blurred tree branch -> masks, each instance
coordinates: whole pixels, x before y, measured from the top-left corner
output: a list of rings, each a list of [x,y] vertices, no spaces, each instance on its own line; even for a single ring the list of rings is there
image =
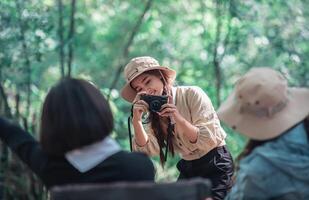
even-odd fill
[[[59,45],[59,57],[60,61],[61,77],[63,77],[65,76],[64,63],[64,47],[63,30],[64,32],[63,23],[63,7],[62,0],[58,0],[58,27]]]
[[[31,65],[29,56],[28,47],[26,42],[25,33],[25,23],[23,19],[22,20],[22,15],[23,9],[19,0],[17,0],[15,1],[17,10],[19,27],[20,33],[20,38],[22,45],[22,50],[24,58],[24,63],[26,70],[26,107],[25,116],[29,116],[30,112],[30,107],[31,101],[30,103],[31,95]]]
[[[71,8],[70,23],[70,27],[68,37],[68,65],[67,63],[68,71],[67,76],[69,77],[71,76],[71,72],[73,56],[73,46],[75,27],[75,18],[74,18],[76,7],[76,0],[71,0]]]
[[[109,88],[109,94],[108,92],[107,99],[109,100],[111,93],[112,89],[114,89],[120,77],[124,66],[126,61],[128,60],[129,49],[132,44],[134,40],[134,38],[138,32],[139,29],[144,19],[146,14],[150,8],[152,3],[152,0],[148,0],[142,13],[138,19],[130,34],[129,38],[127,42],[124,47],[122,54],[122,58],[121,56],[119,67],[118,65],[114,78],[110,87]]]

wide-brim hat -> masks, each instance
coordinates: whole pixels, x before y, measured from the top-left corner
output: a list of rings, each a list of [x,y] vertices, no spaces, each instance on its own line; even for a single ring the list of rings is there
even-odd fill
[[[305,119],[309,114],[309,88],[288,88],[286,79],[278,72],[269,68],[262,67],[260,68],[252,68],[250,71],[237,81],[235,89],[225,102],[220,107],[218,110],[218,115],[221,121],[222,121],[240,133],[252,139],[259,140],[266,140],[274,138],[280,135],[293,126]]]
[[[124,71],[124,75],[126,80],[126,84],[125,85],[122,89],[121,91],[121,95],[126,101],[131,102],[133,101],[137,93],[136,92],[131,86],[130,83],[137,77],[143,73],[147,71],[154,70],[160,70],[162,73],[165,79],[168,83],[172,83],[175,80],[176,76],[176,71],[173,70],[168,67],[162,66],[161,67],[157,60],[151,57],[147,56],[142,56],[144,57],[136,57],[130,60],[130,61],[125,67]]]

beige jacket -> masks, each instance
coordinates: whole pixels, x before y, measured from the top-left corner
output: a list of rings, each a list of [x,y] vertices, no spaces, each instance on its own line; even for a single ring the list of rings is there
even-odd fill
[[[200,158],[206,154],[215,147],[225,145],[226,132],[221,128],[220,122],[209,98],[201,88],[194,86],[182,86],[180,87],[174,87],[173,92],[174,102],[179,112],[187,121],[196,126],[198,134],[198,138],[196,143],[191,143],[186,137],[184,132],[178,128],[177,124],[175,124],[175,133],[173,139],[174,150],[179,153],[182,158],[186,160],[192,160]],[[138,146],[133,138],[133,150],[143,152],[151,156],[155,155],[159,155],[159,146],[156,138],[154,135],[153,131],[150,127],[150,124],[146,124],[145,129],[149,137],[147,144],[143,146]]]

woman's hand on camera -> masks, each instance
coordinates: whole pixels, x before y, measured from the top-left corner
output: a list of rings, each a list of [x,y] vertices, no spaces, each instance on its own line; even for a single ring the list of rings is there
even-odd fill
[[[138,93],[135,98],[133,102],[133,117],[132,121],[137,121],[135,122],[142,121],[142,118],[143,114],[147,112],[148,110],[148,105],[145,101],[141,100],[140,101],[140,96],[145,93]]]
[[[179,112],[178,112],[177,108],[173,103],[173,98],[170,94],[168,97],[168,103],[167,103],[163,105],[162,106],[160,112],[158,112],[159,115],[163,117],[169,117],[173,120],[172,121],[176,122],[181,120],[182,119],[183,119]]]
[[[162,106],[160,112],[158,112],[159,115],[163,117],[171,117],[175,118],[179,117],[180,114],[179,113],[175,105],[170,103],[168,103],[163,105]]]

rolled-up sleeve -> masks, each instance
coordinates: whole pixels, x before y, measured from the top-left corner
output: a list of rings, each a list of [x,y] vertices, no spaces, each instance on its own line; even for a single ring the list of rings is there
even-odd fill
[[[148,140],[146,144],[143,146],[139,146],[136,142],[134,137],[133,140],[133,150],[135,151],[142,152],[150,156],[160,155],[159,154],[160,150],[159,149],[159,145],[155,136],[152,130],[149,126],[146,125],[145,128],[146,131],[148,136]]]
[[[220,124],[220,122],[209,98],[206,94],[201,88],[197,87],[193,87],[189,90],[188,99],[188,103],[190,108],[192,124],[197,128],[197,133],[198,135],[196,143],[191,143],[195,145],[200,149],[211,149],[219,145],[225,139],[226,135]]]

